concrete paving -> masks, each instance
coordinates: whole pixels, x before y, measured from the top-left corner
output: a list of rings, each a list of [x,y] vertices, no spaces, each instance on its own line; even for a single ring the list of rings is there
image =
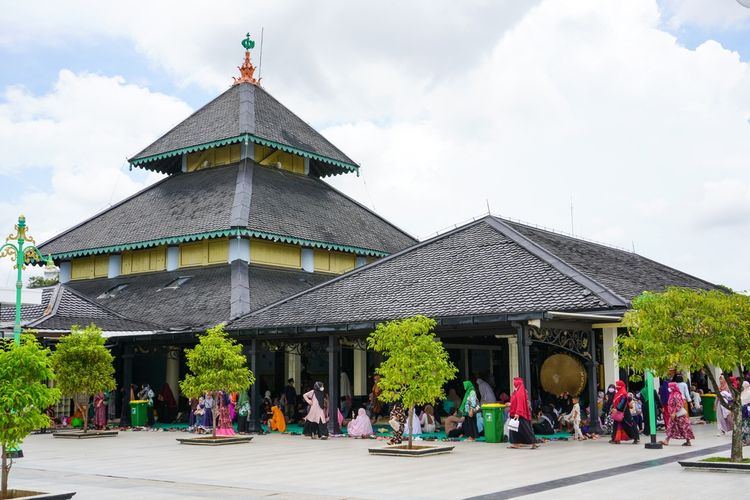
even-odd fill
[[[383,441],[336,438],[322,441],[296,436],[275,434],[258,436],[249,444],[210,448],[180,445],[174,439],[185,434],[176,432],[123,432],[116,438],[76,441],[55,439],[50,435],[29,436],[22,447],[26,457],[17,461],[11,473],[11,487],[49,491],[77,491],[76,500],[111,498],[175,499],[180,498],[257,498],[272,497],[282,499],[369,498],[462,498],[486,495],[499,498],[581,498],[634,499],[704,498],[708,495],[717,498],[750,498],[750,474],[683,471],[676,461],[632,472],[627,469],[614,469],[613,476],[601,479],[581,475],[724,445],[727,451],[708,454],[728,456],[729,437],[716,437],[714,425],[694,426],[697,438],[692,448],[681,447],[679,441],[661,450],[648,450],[631,444],[609,445],[606,440],[578,442],[550,442],[535,450],[513,450],[502,444],[459,442],[453,454],[424,458],[369,456],[367,447],[384,445]],[[576,477],[574,485],[561,481],[539,484]]]

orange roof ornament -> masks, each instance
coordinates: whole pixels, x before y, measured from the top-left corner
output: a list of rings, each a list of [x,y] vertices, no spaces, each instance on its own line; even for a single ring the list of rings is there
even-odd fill
[[[248,83],[260,86],[260,78],[254,78],[255,67],[250,60],[250,49],[254,49],[255,43],[250,37],[251,34],[247,33],[246,38],[242,40],[242,46],[246,49],[244,63],[239,68],[241,76],[239,78],[233,77],[234,82],[233,85],[237,85],[243,83]]]

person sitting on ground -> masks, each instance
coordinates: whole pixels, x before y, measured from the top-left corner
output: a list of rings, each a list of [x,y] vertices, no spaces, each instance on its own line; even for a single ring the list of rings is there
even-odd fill
[[[536,417],[537,421],[532,424],[534,434],[539,435],[551,435],[555,433],[552,418],[541,409],[537,411]]]
[[[443,419],[445,433],[447,438],[453,438],[461,436],[463,432],[462,426],[464,418],[457,415],[458,408],[454,407],[451,411],[450,415]]]
[[[357,416],[350,421],[347,427],[347,432],[350,437],[360,438],[368,438],[374,434],[371,422],[364,408],[359,408],[358,411]]]
[[[413,436],[418,436],[422,434],[422,430],[421,425],[420,418],[417,413],[415,408],[411,419],[409,422],[408,415],[408,410],[407,413],[406,423],[404,433],[408,435],[410,434]]]
[[[286,431],[286,421],[283,413],[278,405],[271,406],[272,417],[269,419],[270,431],[277,431],[282,433]]]
[[[434,415],[434,410],[432,405],[428,404],[424,408],[422,413],[420,417],[420,422],[423,432],[428,433],[434,433],[438,424]]]
[[[695,416],[702,416],[703,412],[702,399],[701,392],[697,389],[695,384],[693,384],[691,393],[692,405],[692,414]]]

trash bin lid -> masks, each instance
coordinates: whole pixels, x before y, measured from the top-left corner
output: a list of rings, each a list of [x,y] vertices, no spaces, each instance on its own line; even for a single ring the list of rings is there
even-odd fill
[[[484,408],[499,408],[503,406],[502,404],[498,403],[490,403],[486,404],[482,404],[481,407]]]
[[[128,403],[132,404],[147,403],[148,403],[148,400],[132,400]]]

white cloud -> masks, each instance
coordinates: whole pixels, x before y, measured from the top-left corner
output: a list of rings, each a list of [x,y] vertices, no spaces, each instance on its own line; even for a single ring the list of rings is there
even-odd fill
[[[190,108],[179,100],[125,83],[122,78],[73,73],[63,69],[49,94],[35,95],[21,87],[6,88],[0,101],[0,148],[3,152],[3,160],[0,164],[0,178],[13,182],[28,180],[26,190],[15,196],[3,189],[4,201],[0,202],[0,229],[11,231],[20,210],[24,212],[33,236],[40,242],[77,223],[152,182],[157,176],[131,173],[127,171],[125,157],[134,154],[190,112]],[[0,284],[9,285],[8,258],[0,261]],[[36,188],[34,179],[48,178],[50,187]]]
[[[750,245],[750,235],[717,222],[744,208],[743,189],[725,185],[750,186],[747,162],[750,157],[750,70],[738,55],[709,40],[692,51],[683,47],[663,26],[681,27],[707,18],[706,25],[743,27],[731,20],[736,9],[741,20],[748,13],[732,0],[722,0],[715,19],[705,12],[718,2],[636,0],[515,2],[424,2],[403,3],[267,2],[247,8],[245,3],[150,3],[147,16],[137,3],[92,10],[89,2],[25,6],[3,13],[7,28],[0,36],[0,46],[35,39],[40,32],[49,33],[40,43],[71,43],[76,40],[127,39],[157,67],[164,68],[179,85],[196,84],[217,92],[227,87],[241,56],[238,35],[249,29],[257,36],[261,24],[266,28],[263,75],[266,88],[363,165],[363,175],[338,177],[332,182],[415,235],[422,236],[486,211],[487,201],[494,212],[562,229],[570,228],[570,197],[574,199],[576,233],[607,241],[716,282],[747,290],[750,274],[742,249]],[[170,123],[153,123],[154,112],[134,103],[124,118],[137,116],[141,121],[124,123],[118,131],[134,139],[129,144],[105,144],[97,153],[115,155],[100,163],[111,168],[169,128]],[[54,183],[68,196],[75,196],[76,182],[63,186],[72,155],[52,139],[49,153],[65,159]],[[55,130],[54,119],[40,115],[32,129]],[[92,212],[69,201],[66,208],[82,218]],[[33,96],[21,112],[29,113],[41,99]],[[118,171],[125,186],[129,177]]]
[[[662,0],[666,19],[667,25],[674,29],[681,28],[685,26],[695,26],[707,29],[737,30],[750,26],[750,9],[742,5],[736,0]]]

